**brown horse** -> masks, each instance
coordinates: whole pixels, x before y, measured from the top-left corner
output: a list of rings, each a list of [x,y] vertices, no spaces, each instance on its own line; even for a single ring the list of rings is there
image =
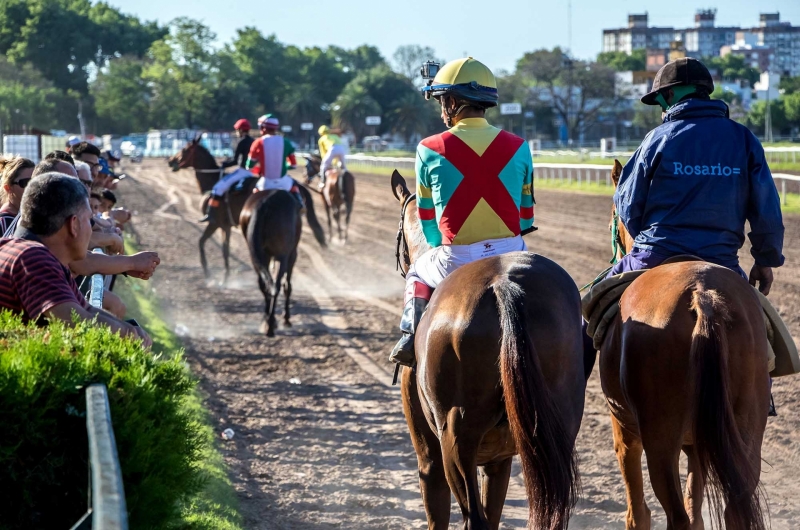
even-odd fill
[[[244,180],[241,191],[232,191],[228,193],[220,200],[220,204],[209,221],[199,241],[200,258],[205,276],[210,277],[204,248],[206,241],[212,237],[216,231],[222,229],[224,234],[222,248],[225,270],[223,283],[227,282],[229,274],[230,237],[232,228],[237,226],[242,208],[254,189],[257,178]],[[200,210],[205,211],[210,197],[209,193],[222,174],[222,169],[208,150],[199,143],[200,136],[187,143],[181,151],[170,158],[168,162],[173,171],[188,168],[194,168],[196,177],[201,193],[205,194],[201,202]]]
[[[326,182],[321,192],[326,210],[329,232],[331,240],[333,236],[331,217],[332,212],[337,225],[338,240],[346,242],[355,194],[355,177],[348,171],[342,171],[338,169],[331,169],[326,172]],[[321,159],[315,155],[310,157],[306,157],[308,181],[320,171]],[[344,227],[344,237],[340,218],[343,212],[345,216]]]
[[[418,460],[421,492],[430,530],[445,530],[449,526],[451,490],[461,507],[465,530],[494,530],[499,527],[514,455],[519,453],[524,472],[529,508],[529,528],[566,529],[577,495],[578,477],[574,448],[584,405],[584,383],[579,292],[570,276],[554,262],[525,251],[482,259],[456,270],[438,286],[416,332],[417,366],[403,371],[402,380],[403,407]],[[428,248],[421,230],[415,204],[403,178],[395,170],[391,182],[394,195],[403,205],[398,257],[404,271]],[[477,467],[483,471],[479,486]]]
[[[247,242],[253,266],[258,278],[259,286],[265,298],[265,316],[261,329],[268,337],[274,336],[277,325],[276,316],[277,301],[283,279],[285,303],[284,310],[284,324],[290,328],[290,302],[292,290],[291,280],[293,270],[297,257],[297,250],[302,230],[302,222],[301,213],[296,200],[290,193],[282,190],[272,191],[261,191],[251,195],[243,206],[239,222]],[[311,194],[305,188],[298,186],[306,204],[307,219],[315,237],[321,246],[325,247],[325,235],[316,218]],[[273,276],[270,269],[273,263],[278,265],[277,273]]]
[[[600,379],[611,413],[615,448],[627,493],[626,529],[650,529],[650,513],[644,498],[641,458],[644,451],[653,489],[666,514],[669,529],[700,529],[704,527],[701,513],[704,491],[708,489],[712,513],[718,527],[730,530],[764,529],[759,485],[761,448],[769,404],[766,331],[761,306],[750,284],[731,270],[704,262],[692,261],[661,265],[639,276],[627,289],[619,302],[620,311],[609,327],[600,350]],[[682,450],[688,458],[687,492],[682,497],[678,458]],[[619,241],[627,253],[631,248],[631,239],[623,225],[612,215],[620,234]],[[622,168],[617,161],[612,176],[616,186]]]

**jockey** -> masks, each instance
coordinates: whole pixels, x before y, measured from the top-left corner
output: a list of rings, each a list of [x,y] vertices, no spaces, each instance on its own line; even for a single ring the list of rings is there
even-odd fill
[[[246,119],[239,119],[234,125],[234,134],[239,140],[236,147],[233,158],[227,160],[222,163],[221,172],[226,168],[238,165],[238,169],[222,177],[213,187],[205,216],[198,222],[208,222],[212,217],[214,212],[214,208],[218,207],[220,198],[233,186],[246,178],[254,176],[246,168],[247,161],[250,148],[254,140],[249,134],[251,127],[250,122]]]
[[[784,232],[779,196],[760,142],[747,128],[730,119],[727,105],[723,101],[709,99],[715,85],[708,70],[698,59],[682,58],[668,63],[657,73],[652,90],[641,98],[642,104],[662,106],[663,123],[648,134],[623,169],[614,198],[618,216],[634,240],[633,249],[612,268],[609,276],[629,271],[653,268],[672,256],[686,254],[693,255],[735,271],[766,295],[773,281],[772,269],[784,264],[782,252]],[[745,240],[745,220],[750,226],[751,253],[755,262],[748,276],[739,265],[738,252]],[[592,367],[597,353],[590,345],[585,353],[587,368]]]
[[[334,161],[338,160],[342,169],[346,170],[345,160],[347,153],[347,149],[338,135],[331,131],[327,125],[321,125],[318,130],[320,137],[318,141],[320,156],[322,160],[320,167],[320,181],[319,188],[322,189],[326,181],[325,171],[332,169]]]
[[[431,248],[416,259],[409,269],[406,278],[405,305],[400,325],[403,335],[391,353],[390,361],[410,367],[415,363],[414,335],[420,319],[429,302],[433,290],[449,274],[461,266],[481,258],[527,249],[521,235],[533,231],[534,205],[532,190],[533,166],[529,148],[523,139],[490,125],[484,117],[486,109],[497,105],[498,97],[495,77],[485,65],[471,58],[462,58],[446,64],[423,90],[426,99],[435,98],[441,106],[441,117],[449,130],[425,139],[418,145],[416,158],[417,206],[422,232]]]
[[[248,170],[254,170],[261,177],[256,185],[259,190],[267,190],[280,189],[291,192],[303,209],[304,202],[296,183],[287,173],[288,168],[287,159],[293,160],[294,154],[294,147],[290,141],[278,133],[279,120],[271,114],[265,114],[258,119],[258,123],[262,136],[254,141],[250,149],[247,164]]]

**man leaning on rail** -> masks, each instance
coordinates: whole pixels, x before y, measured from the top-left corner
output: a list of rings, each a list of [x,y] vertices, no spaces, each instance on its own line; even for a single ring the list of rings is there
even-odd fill
[[[682,58],[667,63],[656,75],[652,91],[641,98],[642,104],[662,106],[663,123],[649,133],[623,168],[614,198],[617,214],[634,241],[633,249],[614,266],[608,276],[630,271],[653,268],[675,255],[691,255],[728,268],[747,279],[765,295],[769,293],[773,280],[772,268],[784,265],[782,250],[784,232],[779,197],[760,142],[747,128],[730,119],[728,107],[724,101],[709,99],[715,85],[708,70],[698,59]],[[739,265],[738,251],[745,242],[745,221],[750,223],[751,254],[755,262],[748,276]],[[585,351],[587,378],[595,362],[596,351],[587,337]]]
[[[0,307],[22,314],[26,322],[59,319],[71,325],[74,314],[81,320],[96,319],[96,323],[106,326],[123,336],[141,339],[145,348],[151,345],[152,341],[143,329],[120,320],[102,310],[91,307],[80,293],[69,269],[70,264],[86,257],[92,230],[90,223],[91,211],[85,186],[76,179],[60,173],[49,173],[34,179],[28,184],[22,199],[19,224],[15,238],[0,240]]]

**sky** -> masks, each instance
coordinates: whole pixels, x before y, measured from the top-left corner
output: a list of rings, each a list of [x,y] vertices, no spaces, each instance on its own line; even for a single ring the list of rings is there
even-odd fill
[[[717,25],[757,27],[759,13],[780,11],[781,19],[800,26],[800,0],[727,0],[700,4],[687,0],[660,2],[637,0],[571,0],[571,11],[566,0],[460,0],[448,2],[399,0],[393,3],[382,0],[281,0],[105,0],[123,11],[141,18],[166,23],[178,16],[188,16],[202,21],[217,34],[219,45],[230,42],[240,27],[254,26],[266,35],[275,34],[281,42],[302,47],[336,45],[347,49],[366,44],[377,46],[385,57],[390,58],[399,45],[414,44],[433,47],[438,57],[448,60],[468,55],[480,60],[495,70],[513,70],[517,60],[527,51],[558,46],[569,49],[578,58],[592,58],[601,50],[603,29],[626,27],[628,14],[648,12],[650,25],[681,27],[692,26],[695,11],[699,8],[717,8]]]

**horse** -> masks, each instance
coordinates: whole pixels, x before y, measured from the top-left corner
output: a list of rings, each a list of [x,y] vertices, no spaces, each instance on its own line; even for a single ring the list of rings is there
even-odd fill
[[[326,210],[329,231],[331,241],[333,236],[331,217],[331,211],[337,225],[338,240],[346,242],[348,237],[348,232],[355,194],[355,178],[348,170],[331,169],[326,172],[326,182],[321,192]],[[306,156],[307,166],[307,183],[320,171],[321,159],[317,156]],[[344,237],[342,235],[342,228],[340,220],[342,213],[342,207],[344,207],[345,220]]]
[[[241,191],[229,192],[220,199],[220,205],[215,210],[199,240],[200,261],[206,278],[210,277],[204,247],[207,240],[213,236],[216,231],[222,229],[224,236],[222,248],[225,270],[223,284],[227,282],[229,275],[229,265],[231,229],[237,225],[243,207],[255,187],[257,180],[247,178],[242,184]],[[201,201],[200,210],[205,211],[210,197],[209,193],[221,176],[223,169],[218,165],[213,156],[200,142],[199,136],[186,144],[181,151],[169,158],[168,163],[174,172],[186,168],[194,168],[197,181],[201,193],[205,194]]]
[[[444,530],[449,527],[451,491],[461,508],[465,530],[496,530],[499,526],[511,471],[512,457],[519,453],[524,473],[529,509],[529,528],[565,530],[580,486],[574,445],[581,421],[585,399],[579,294],[575,283],[561,267],[549,259],[525,251],[480,259],[455,271],[438,286],[416,332],[417,365],[402,372],[401,389],[404,412],[417,456],[422,497],[430,530]],[[421,230],[415,200],[397,170],[391,177],[392,193],[402,205],[397,257],[403,272],[428,248]],[[483,470],[479,488],[477,467]]]
[[[259,330],[270,338],[274,336],[277,323],[275,314],[282,281],[285,275],[284,290],[285,303],[284,310],[284,325],[291,327],[290,317],[291,281],[293,269],[297,258],[297,248],[301,237],[302,223],[301,211],[296,200],[289,192],[282,190],[258,191],[250,195],[242,209],[239,222],[248,245],[252,264],[257,275],[259,287],[265,298],[265,317]],[[315,215],[312,197],[309,191],[302,186],[298,186],[305,201],[307,220],[317,241],[322,247],[326,246],[324,232]],[[270,270],[274,261],[279,267],[274,279]]]
[[[734,271],[698,260],[663,264],[642,274],[631,283],[619,301],[619,312],[609,326],[600,349],[600,380],[611,414],[615,449],[627,493],[626,529],[650,529],[650,512],[644,497],[641,458],[644,452],[653,489],[665,512],[669,529],[703,529],[702,506],[705,491],[711,499],[711,512],[718,528],[733,530],[760,530],[765,528],[760,487],[761,446],[766,425],[769,402],[767,338],[761,306],[751,286]],[[617,228],[619,255],[631,251],[633,240],[612,208],[612,226]],[[681,493],[679,458],[681,450],[688,456],[688,472],[685,495]],[[617,186],[622,168],[617,160],[611,177]]]

